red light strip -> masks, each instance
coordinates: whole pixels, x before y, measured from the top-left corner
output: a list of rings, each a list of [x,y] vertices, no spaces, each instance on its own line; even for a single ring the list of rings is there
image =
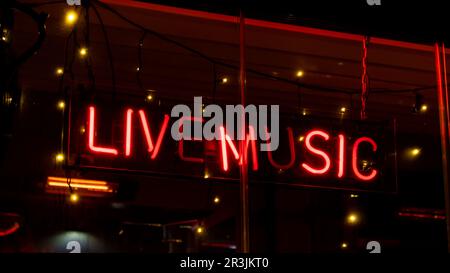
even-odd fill
[[[165,13],[185,16],[222,22],[237,24],[239,19],[239,18],[232,16],[208,12],[192,10],[188,9],[168,6],[128,0],[102,0],[102,2],[109,4],[120,6],[144,9]],[[363,35],[359,35],[320,29],[286,24],[246,18],[246,25],[251,26],[272,29],[319,36],[359,42],[363,39]],[[433,47],[431,46],[420,44],[375,37],[371,37],[371,43],[376,44],[422,51],[433,52]],[[450,51],[446,51],[448,54]]]
[[[91,106],[90,108],[89,106],[89,124],[88,129],[89,127],[88,138],[88,145],[90,150],[97,153],[101,153],[113,155],[118,155],[118,151],[116,149],[110,148],[98,147],[94,145],[95,119],[95,107]]]
[[[308,150],[324,159],[325,163],[324,167],[320,169],[316,169],[304,163],[301,165],[304,169],[313,174],[323,174],[327,172],[330,168],[331,162],[329,156],[324,152],[318,149],[314,148],[311,144],[311,138],[317,136],[319,136],[327,140],[329,139],[329,135],[326,133],[320,130],[313,130],[308,133],[305,139],[305,144]]]
[[[368,137],[361,137],[356,140],[353,146],[352,157],[352,166],[354,173],[357,177],[359,179],[364,181],[368,181],[374,179],[377,174],[377,170],[373,169],[369,175],[364,175],[359,171],[358,164],[358,149],[359,145],[363,142],[367,142],[371,144],[373,152],[376,152],[377,148],[377,145],[374,140]]]
[[[20,224],[16,222],[14,222],[14,224],[9,228],[5,230],[0,230],[0,237],[8,236],[9,235],[15,232],[20,228]]]
[[[435,219],[444,220],[447,218],[443,215],[431,214],[418,213],[404,212],[400,212],[397,214],[401,217],[421,218],[428,219]]]

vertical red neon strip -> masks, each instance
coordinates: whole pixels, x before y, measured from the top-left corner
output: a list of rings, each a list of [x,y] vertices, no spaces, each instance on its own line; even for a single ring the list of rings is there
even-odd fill
[[[143,110],[139,110],[139,113],[142,126],[146,140],[148,147],[148,152],[151,154],[154,148],[152,139],[145,113]]]
[[[226,143],[225,130],[223,126],[220,126],[219,130],[220,130],[221,141],[221,145],[222,163],[222,167],[224,171],[228,171],[228,160],[226,147]]]
[[[248,150],[249,143],[251,144],[252,158],[252,169],[253,171],[257,171],[259,167],[258,160],[257,152],[256,147],[256,138],[255,129],[251,126],[249,126],[249,134],[251,135],[247,135],[247,139],[244,151],[246,154]],[[241,159],[243,157],[242,155]]]
[[[339,140],[339,148],[338,152],[339,152],[338,171],[338,178],[342,178],[344,175],[345,157],[345,137],[343,134],[339,134],[338,136]]]
[[[162,125],[161,126],[160,133],[159,133],[157,141],[155,145],[153,153],[151,157],[151,159],[155,159],[157,156],[159,152],[166,129],[167,129],[170,117],[166,114],[165,116],[164,114],[164,120]]]
[[[88,142],[88,146],[91,151],[98,153],[110,154],[114,155],[118,155],[118,153],[117,149],[112,148],[98,147],[94,145],[95,124],[95,107],[91,106],[90,108],[89,106],[89,123]]]
[[[132,119],[133,111],[132,109],[128,109],[126,113],[126,123],[125,142],[125,156],[128,157],[131,155],[131,149],[132,143],[131,145],[132,139],[131,141],[132,135]]]
[[[305,140],[305,144],[308,150],[314,154],[318,155],[324,159],[325,163],[324,167],[320,169],[317,169],[310,166],[305,163],[301,165],[304,169],[313,174],[323,174],[327,172],[330,168],[331,162],[329,156],[324,152],[318,149],[314,148],[311,144],[311,138],[312,138],[316,136],[320,136],[326,140],[328,140],[330,136],[326,133],[322,131],[318,130],[315,130],[308,133]]]
[[[359,170],[358,165],[358,151],[359,145],[363,142],[367,142],[371,144],[373,152],[376,152],[377,148],[377,146],[376,142],[372,139],[368,137],[361,137],[356,140],[353,146],[352,157],[352,165],[353,171],[357,178],[364,181],[368,181],[374,179],[377,174],[377,170],[373,169],[372,170],[370,174],[366,175],[362,174]]]

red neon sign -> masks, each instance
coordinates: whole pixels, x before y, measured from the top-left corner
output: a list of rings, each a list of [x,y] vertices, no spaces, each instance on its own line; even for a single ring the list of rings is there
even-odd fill
[[[313,130],[307,134],[305,140],[305,144],[307,148],[310,152],[319,156],[324,160],[324,166],[321,168],[316,168],[312,167],[305,163],[302,163],[302,167],[309,172],[313,174],[324,174],[329,171],[331,163],[328,154],[323,151],[313,147],[311,143],[311,139],[316,136],[320,136],[321,137],[325,140],[329,140],[329,136],[327,133],[320,130]]]
[[[365,142],[369,143],[372,147],[372,151],[375,152],[377,151],[377,146],[376,142],[372,139],[368,137],[362,137],[357,139],[353,145],[352,156],[352,168],[354,173],[358,179],[365,181],[369,181],[374,179],[377,174],[377,170],[373,169],[371,170],[370,174],[366,175],[362,174],[359,169],[358,166],[358,149],[360,144],[364,142]]]
[[[342,132],[332,137],[326,129],[313,129],[306,132],[304,142],[296,143],[293,128],[286,127],[287,135],[288,152],[272,151],[262,152],[257,150],[258,142],[255,128],[249,126],[244,143],[244,149],[241,154],[236,143],[227,133],[225,126],[219,128],[220,139],[208,141],[195,138],[189,141],[202,142],[209,142],[216,141],[217,145],[213,152],[221,171],[228,173],[238,165],[242,165],[245,157],[249,156],[252,172],[258,172],[262,165],[272,167],[277,170],[292,170],[293,173],[318,177],[323,176],[329,178],[332,173],[339,181],[350,178],[356,181],[371,182],[376,181],[379,171],[371,164],[369,169],[360,169],[361,161],[360,157],[361,150],[366,150],[370,146],[369,154],[375,155],[378,151],[378,146],[375,140],[366,136],[359,137],[353,141]],[[137,150],[139,146],[134,144],[135,130],[141,130],[143,142],[146,146],[145,153],[149,153],[152,160],[157,158],[163,145],[173,139],[164,140],[168,130],[170,118],[167,114],[163,115],[155,142],[146,110],[128,108],[124,109],[124,120],[123,133],[119,134],[123,137],[123,141],[118,140],[123,146],[123,151],[118,150],[113,146],[102,146],[97,143],[97,129],[96,118],[97,112],[95,106],[89,106],[88,111],[88,121],[87,150],[91,153],[98,156],[110,156],[121,157],[129,162],[136,161],[142,153]],[[176,142],[178,157],[183,161],[201,164],[206,164],[206,158],[198,155],[192,156],[186,154],[185,145],[185,140],[180,140]],[[274,161],[274,153],[285,155],[287,160],[279,159],[282,163]],[[261,164],[259,154],[264,155],[267,164]],[[191,121],[203,123],[203,119],[191,117]],[[234,158],[235,164],[230,163],[230,156]],[[182,121],[178,131],[182,133]],[[351,167],[346,165],[351,158]],[[347,154],[347,147],[352,150]],[[139,122],[135,121],[138,116]],[[300,161],[296,165],[296,160]]]

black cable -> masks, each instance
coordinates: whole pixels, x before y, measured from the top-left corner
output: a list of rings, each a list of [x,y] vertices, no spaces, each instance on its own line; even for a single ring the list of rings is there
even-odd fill
[[[144,86],[143,85],[141,77],[141,73],[143,68],[143,56],[142,51],[144,43],[145,38],[147,33],[144,30],[144,32],[140,39],[139,38],[138,51],[138,67],[136,72],[136,76],[139,87],[143,90],[145,90]]]
[[[107,48],[107,50],[111,72],[111,77],[113,90],[113,94],[114,98],[117,94],[116,87],[116,78],[115,73],[113,56],[111,46],[109,40],[109,38],[102,19],[100,14],[95,6],[96,5],[91,6],[99,21],[101,26]]]

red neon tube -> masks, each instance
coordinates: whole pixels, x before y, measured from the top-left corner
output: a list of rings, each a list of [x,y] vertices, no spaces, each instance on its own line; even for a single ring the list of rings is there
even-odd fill
[[[376,142],[372,139],[368,137],[359,137],[355,142],[353,146],[352,157],[352,165],[353,171],[357,178],[364,181],[369,181],[373,179],[374,179],[377,174],[377,170],[373,169],[372,170],[370,174],[366,175],[362,174],[359,170],[358,165],[358,150],[359,146],[362,142],[366,142],[371,144],[373,152],[376,152],[377,148],[377,146]]]
[[[325,164],[323,168],[317,169],[319,168],[314,168],[305,163],[301,165],[304,169],[313,174],[323,174],[327,172],[330,168],[331,162],[329,156],[324,152],[318,149],[314,148],[311,144],[311,138],[316,137],[314,136],[319,136],[326,140],[330,139],[329,138],[329,135],[323,131],[319,130],[313,130],[307,134],[305,141],[305,144],[308,150],[314,154],[318,155],[318,156],[322,157],[325,162]]]
[[[99,147],[94,145],[95,123],[95,107],[91,106],[90,108],[89,106],[89,124],[88,129],[89,127],[88,138],[88,146],[90,150],[97,153],[101,153],[113,155],[118,155],[118,153],[117,149],[111,148]]]

